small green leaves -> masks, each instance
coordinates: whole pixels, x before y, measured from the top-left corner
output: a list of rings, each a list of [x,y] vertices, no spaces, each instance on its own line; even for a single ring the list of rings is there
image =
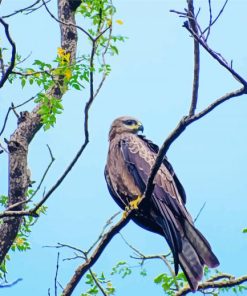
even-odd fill
[[[60,100],[54,97],[49,97],[46,95],[42,93],[40,93],[35,101],[35,102],[40,104],[40,108],[38,112],[38,113],[41,117],[41,119],[45,131],[54,126],[56,122],[56,116],[57,114],[61,114],[63,109],[63,106]]]
[[[86,274],[86,279],[85,283],[91,287],[85,292],[80,295],[83,296],[98,295],[100,292],[99,286],[100,284],[102,290],[103,288],[105,293],[107,295],[113,295],[115,291],[115,289],[112,284],[110,280],[107,280],[103,272],[99,275],[93,272],[91,272]]]
[[[0,205],[5,206],[7,205],[8,200],[8,196],[2,195],[0,195]]]
[[[122,278],[125,278],[126,276],[131,274],[132,272],[132,271],[129,267],[127,263],[125,261],[121,261],[117,263],[112,269],[111,275],[117,274],[121,275]]]
[[[241,231],[244,233],[247,233],[247,228],[245,228]]]

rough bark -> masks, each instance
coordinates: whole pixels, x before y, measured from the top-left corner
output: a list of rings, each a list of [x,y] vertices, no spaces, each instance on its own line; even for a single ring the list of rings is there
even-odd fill
[[[18,121],[17,128],[11,136],[8,143],[9,157],[9,175],[8,206],[10,206],[25,199],[26,192],[30,183],[30,175],[27,160],[29,144],[35,135],[42,126],[41,120],[38,114],[39,106],[37,106],[32,112],[24,111],[21,115]],[[77,45],[77,31],[75,27],[74,28],[75,22],[74,12],[80,2],[76,4],[74,0],[58,0],[58,17],[59,15],[61,34],[61,47],[71,54],[71,63],[75,60]],[[3,261],[15,239],[22,221],[22,217],[7,217],[2,220],[2,223],[0,229],[0,263]],[[61,91],[61,85],[63,82],[63,77],[58,77],[58,84],[47,93],[61,100],[64,92]],[[22,210],[24,206],[23,204],[11,210]],[[69,23],[71,25],[66,25],[65,23]]]

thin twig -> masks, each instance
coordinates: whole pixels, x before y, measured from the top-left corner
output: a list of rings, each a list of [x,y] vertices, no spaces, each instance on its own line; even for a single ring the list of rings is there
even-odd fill
[[[59,260],[60,254],[58,251],[57,256],[57,258],[56,269],[54,281],[54,286],[55,296],[59,295],[57,293],[57,281],[59,266]]]
[[[176,286],[177,290],[179,290],[179,286],[177,280],[176,281],[176,276],[172,267],[171,266],[171,265],[167,259],[167,257],[171,255],[171,252],[167,253],[169,254],[164,255],[160,254],[162,255],[157,254],[155,255],[145,255],[137,249],[130,244],[124,237],[121,233],[119,233],[124,242],[139,256],[137,257],[131,256],[131,258],[135,259],[142,260],[142,265],[144,261],[150,259],[159,259],[163,261],[169,270],[170,273],[174,280],[174,282]]]
[[[205,201],[199,211],[193,222],[196,223],[196,222],[203,210],[206,204],[206,201]]]
[[[104,234],[101,240],[94,251],[90,257],[88,257],[88,260],[79,266],[63,291],[62,295],[67,296],[71,295],[77,285],[83,276],[94,264],[99,258],[108,244],[115,235],[125,226],[126,226],[130,219],[133,211],[132,209],[131,211],[127,212],[125,216],[121,218],[121,220],[112,227]]]
[[[212,11],[211,0],[208,0],[209,12],[209,23],[207,31],[207,34],[205,38],[206,42],[208,39],[211,31],[212,23]]]
[[[31,9],[32,8],[40,2],[42,0],[38,0],[32,4],[31,5],[21,9],[17,10],[12,13],[8,15],[2,16],[2,19],[11,17],[17,14],[22,13],[27,10]]]
[[[98,238],[90,247],[85,253],[88,254],[92,251],[97,244],[102,238],[105,232],[105,231],[109,225],[111,225],[113,221],[121,212],[122,211],[119,211],[113,215],[108,219],[101,232]]]
[[[79,26],[71,23],[67,23],[60,20],[52,14],[45,2],[46,1],[42,0],[43,3],[45,8],[48,13],[53,19],[59,23],[64,24],[62,25],[70,26],[74,27],[78,29],[88,36],[91,41],[95,40],[94,39],[86,30]]]
[[[247,87],[247,81],[232,68],[231,65],[229,65],[221,55],[212,50],[204,40],[204,38],[201,38],[189,27],[188,22],[185,22],[184,25],[185,28],[191,33],[195,40],[197,40],[200,44],[216,61],[228,71],[232,74],[234,78],[244,86]]]
[[[96,285],[102,293],[104,296],[108,296],[108,295],[105,291],[104,289],[101,285],[97,278],[95,276],[91,269],[89,269],[89,271]]]
[[[228,0],[226,0],[220,11],[214,20],[212,21],[211,22],[207,28],[202,32],[202,35],[206,33],[206,31],[210,31],[211,27],[215,24],[223,12],[228,2]],[[206,37],[206,42],[209,36],[209,32]],[[210,7],[209,8],[210,10]]]
[[[4,27],[6,36],[12,48],[10,63],[7,69],[3,75],[0,81],[0,87],[1,89],[6,81],[7,81],[8,77],[11,73],[14,67],[15,62],[16,50],[16,46],[10,35],[9,29],[9,25],[1,18],[0,17],[0,22]]]
[[[22,103],[18,105],[14,106],[11,103],[11,108],[10,106],[6,114],[4,121],[3,126],[0,132],[0,136],[2,135],[5,129],[7,122],[10,111],[18,108],[22,106],[35,99],[35,98],[40,92],[39,93],[32,97]]]

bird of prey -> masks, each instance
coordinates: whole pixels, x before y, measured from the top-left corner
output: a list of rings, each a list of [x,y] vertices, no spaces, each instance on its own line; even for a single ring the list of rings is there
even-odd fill
[[[159,149],[159,147],[143,136],[138,134],[139,131],[143,132],[143,125],[135,118],[128,116],[123,116],[114,120],[111,126],[109,134],[109,148],[105,172],[105,176],[109,191],[116,203],[123,209],[129,208],[130,204],[135,209],[132,218],[134,222],[143,228],[161,235],[165,238],[172,252],[174,259],[174,267],[176,275],[180,266],[185,274],[191,288],[194,292],[198,287],[198,282],[203,278],[203,270],[204,264],[212,268],[218,266],[219,262],[206,239],[194,225],[190,215],[185,207],[186,199],[186,195],[184,189],[167,158],[165,158],[154,180],[155,185],[153,191],[152,196],[143,200],[137,208],[138,203],[145,190],[148,179]]]

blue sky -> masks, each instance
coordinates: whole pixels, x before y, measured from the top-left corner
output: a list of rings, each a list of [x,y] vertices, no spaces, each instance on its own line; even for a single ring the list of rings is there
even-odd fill
[[[190,102],[193,67],[193,42],[186,31],[182,26],[183,20],[168,11],[172,9],[182,11],[187,1],[140,1],[119,0],[114,3],[118,11],[115,19],[123,19],[124,25],[115,25],[115,33],[130,37],[127,41],[120,46],[120,56],[107,58],[112,66],[112,71],[91,109],[90,118],[90,143],[82,157],[64,182],[47,202],[48,210],[46,216],[41,218],[34,227],[30,239],[32,250],[22,254],[12,254],[12,259],[8,267],[8,278],[10,282],[20,277],[24,280],[12,288],[3,290],[6,296],[13,296],[20,292],[24,295],[46,295],[49,287],[53,289],[57,250],[42,247],[46,245],[54,245],[58,242],[69,244],[86,249],[95,241],[107,219],[119,209],[111,198],[106,187],[103,174],[108,146],[107,135],[112,120],[121,115],[132,115],[140,119],[144,126],[146,136],[160,145],[175,126],[181,117],[187,114]],[[188,198],[187,207],[194,218],[205,201],[206,206],[197,222],[197,226],[210,242],[221,263],[220,270],[238,276],[246,273],[246,236],[240,232],[247,226],[246,220],[247,170],[246,149],[247,103],[245,95],[225,103],[206,117],[190,126],[170,148],[168,156],[186,190]],[[88,90],[67,92],[63,100],[65,109],[63,115],[58,118],[56,127],[46,132],[40,131],[30,146],[29,163],[33,179],[39,181],[49,161],[49,155],[45,144],[49,143],[56,160],[45,182],[45,188],[49,188],[61,174],[83,142],[83,108],[88,96]],[[31,53],[30,62],[37,58],[48,61],[53,59],[59,46],[59,29],[57,23],[49,17],[43,9],[26,17],[20,15],[9,19],[11,35],[16,42],[19,53],[24,57]],[[230,1],[224,13],[213,29],[208,43],[229,61],[233,59],[233,66],[243,77],[247,77],[246,63],[247,53],[244,37],[244,30],[247,26],[245,1]],[[201,61],[201,74],[198,109],[203,108],[220,96],[240,86],[234,79],[202,50]],[[148,271],[148,279],[137,276],[138,268],[134,269],[134,275],[121,281],[119,277],[112,278],[117,289],[116,295],[122,296],[128,294],[163,295],[162,288],[151,282],[153,278],[167,269],[160,261],[149,261],[145,266]],[[145,254],[166,253],[168,248],[163,238],[143,230],[130,222],[121,233],[129,242]],[[119,260],[127,260],[132,267],[138,264],[128,256],[133,252],[125,245],[120,236],[116,236],[107,248],[93,269],[96,272],[105,271],[107,275]],[[23,90],[17,86],[8,86],[0,92],[1,108],[0,120],[3,121],[5,112],[12,101],[20,102],[32,96],[36,90],[27,88]],[[60,284],[65,285],[72,275],[75,268],[81,261],[61,261],[59,276]],[[23,1],[17,5],[15,1],[3,1],[1,15],[26,5],[29,1]],[[5,185],[1,186],[3,193],[7,195],[7,161],[1,156],[0,173]],[[199,16],[203,25],[207,25],[207,1],[199,1],[201,11]],[[6,139],[12,133],[16,125],[14,115],[5,134]],[[224,1],[212,1],[214,14],[216,15]],[[79,53],[84,53],[86,39],[80,35]],[[82,280],[74,295],[80,295],[86,288]],[[61,251],[61,258],[73,256],[72,252]],[[50,6],[55,14],[56,8],[56,1],[52,0]]]

